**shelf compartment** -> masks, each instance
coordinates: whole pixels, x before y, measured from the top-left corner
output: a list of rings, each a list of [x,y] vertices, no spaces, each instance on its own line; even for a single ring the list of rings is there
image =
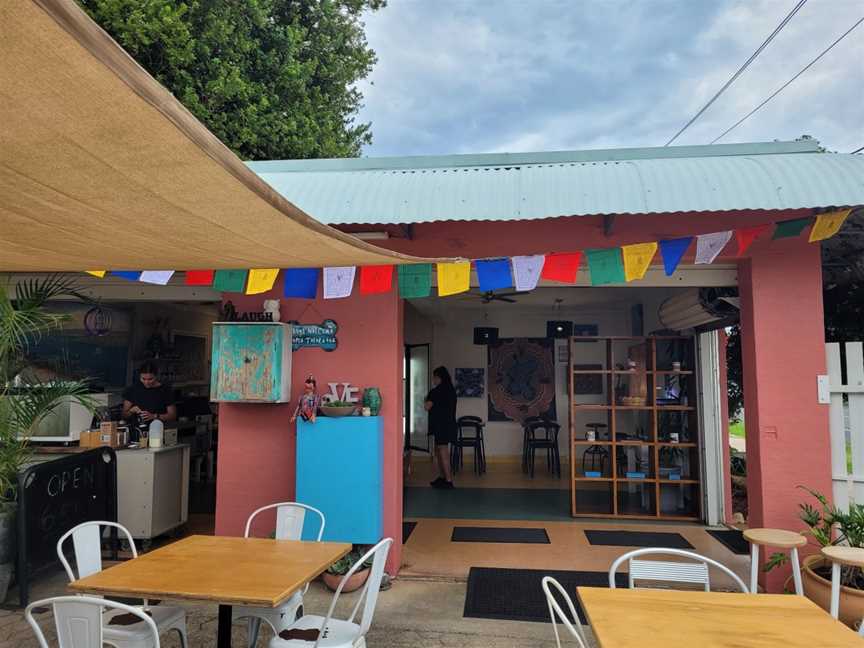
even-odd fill
[[[573,500],[573,515],[613,515],[614,493],[615,484],[611,481],[601,480],[580,480],[574,483]]]
[[[680,481],[698,480],[700,474],[699,465],[699,454],[695,444],[682,447],[678,444],[667,444],[658,448],[658,477],[668,481],[676,481],[672,476],[677,475]]]
[[[699,513],[699,487],[697,483],[660,483],[660,516],[698,517]]]
[[[574,448],[571,454],[573,458],[573,473],[575,479],[611,479],[613,475],[613,450],[610,443],[602,444],[582,444]]]
[[[620,481],[616,482],[616,495],[617,513],[622,516],[628,515],[647,516],[656,516],[657,511],[656,500],[656,484],[652,481]]]
[[[645,444],[618,444],[615,449],[616,471],[616,478],[620,480],[629,479],[640,481],[655,479],[655,460],[656,452],[653,446]]]

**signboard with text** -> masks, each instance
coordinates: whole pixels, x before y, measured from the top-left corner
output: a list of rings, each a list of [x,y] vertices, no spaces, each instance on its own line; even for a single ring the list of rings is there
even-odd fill
[[[293,326],[292,350],[296,351],[302,348],[320,348],[328,352],[336,349],[338,344],[336,334],[338,330],[338,325],[334,320],[326,319],[320,325],[316,324],[304,324],[294,321],[290,322]]]

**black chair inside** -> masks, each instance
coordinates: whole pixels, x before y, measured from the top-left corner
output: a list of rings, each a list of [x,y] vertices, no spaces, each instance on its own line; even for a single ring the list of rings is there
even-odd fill
[[[561,474],[559,445],[558,441],[560,429],[560,425],[553,421],[540,420],[528,423],[525,427],[525,448],[523,452],[526,458],[529,474],[533,479],[534,473],[535,456],[537,449],[546,450],[547,458],[547,470],[551,473],[555,473],[560,478]]]
[[[473,449],[475,473],[481,475],[486,472],[485,451],[483,432],[485,424],[481,418],[476,416],[462,416],[457,421],[457,438],[451,449],[451,467],[455,473],[463,464],[463,449],[469,447]]]

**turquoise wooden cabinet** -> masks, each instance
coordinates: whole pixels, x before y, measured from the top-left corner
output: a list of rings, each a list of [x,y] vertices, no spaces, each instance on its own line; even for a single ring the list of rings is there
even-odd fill
[[[324,540],[362,544],[375,544],[383,537],[383,419],[379,417],[363,417],[355,416],[336,418],[319,416],[314,424],[297,419],[296,479],[296,501],[320,509],[325,516]],[[307,525],[315,528],[304,528],[303,540],[313,540],[317,525]]]
[[[213,323],[211,389],[211,400],[218,402],[257,403],[284,403],[290,401],[292,346],[292,328],[291,324],[242,322],[218,323]]]

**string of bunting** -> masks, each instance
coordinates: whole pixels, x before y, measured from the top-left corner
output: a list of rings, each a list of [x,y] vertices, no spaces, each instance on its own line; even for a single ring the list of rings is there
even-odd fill
[[[659,251],[666,276],[672,276],[695,238],[696,245],[695,264],[712,264],[734,238],[737,256],[743,255],[773,224],[772,240],[797,237],[811,225],[808,241],[812,243],[832,237],[839,231],[852,210],[847,209],[814,216],[782,221],[750,227],[609,248],[587,249],[582,251],[473,260],[481,292],[514,288],[518,291],[532,291],[541,279],[563,283],[575,284],[580,266],[586,261],[593,286],[629,282],[643,278]],[[284,279],[284,296],[288,298],[315,299],[318,294],[319,279],[323,273],[323,299],[347,298],[352,294],[357,272],[356,266],[316,268],[227,270],[190,270],[185,273],[185,285],[211,287],[216,291],[251,295],[265,293],[273,289],[280,271]],[[426,298],[432,291],[433,264],[398,265],[396,284],[401,298]],[[470,288],[471,260],[436,264],[438,295],[442,297],[467,292]],[[362,295],[389,293],[393,288],[395,267],[391,265],[360,266],[359,289]],[[170,281],[175,271],[88,270],[88,274],[101,278],[109,274],[133,281],[162,285]]]

